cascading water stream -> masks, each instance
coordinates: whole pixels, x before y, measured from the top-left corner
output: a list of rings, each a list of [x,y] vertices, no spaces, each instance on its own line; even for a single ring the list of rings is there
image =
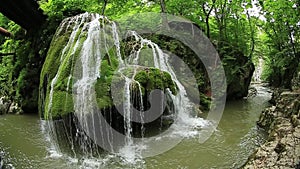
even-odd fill
[[[54,87],[55,86],[60,75],[60,69],[62,69],[63,62],[65,62],[68,60],[64,60],[66,56],[72,47],[72,46],[74,43],[76,34],[78,33],[80,26],[84,23],[87,16],[87,13],[86,13],[81,17],[77,16],[73,18],[68,22],[63,22],[61,28],[63,28],[67,23],[67,29],[68,29],[71,23],[77,23],[73,28],[73,29],[68,42],[66,46],[64,47],[60,56],[60,63],[61,63],[58,69],[57,73],[51,82],[49,97],[49,103],[47,108],[49,113],[49,119],[52,119],[51,112],[52,105],[53,101]],[[48,121],[47,125],[48,125],[47,129],[49,130],[48,132],[52,139],[54,139],[53,146],[55,146],[51,149],[55,148],[60,155],[60,149],[56,142],[58,142],[56,133],[53,121]],[[63,29],[59,29],[56,34],[59,34],[62,30]]]
[[[172,79],[176,84],[179,89],[179,92],[177,96],[172,96],[173,100],[174,103],[175,101],[175,109],[176,113],[174,113],[178,116],[179,120],[178,122],[187,127],[187,131],[191,128],[203,127],[203,123],[206,123],[203,119],[191,117],[189,114],[191,111],[192,107],[191,102],[187,96],[187,92],[186,92],[185,88],[177,78],[176,74],[172,68],[169,61],[170,56],[166,54],[160,49],[158,45],[154,43],[149,40],[143,38],[134,31],[129,31],[126,36],[132,36],[134,37],[136,41],[140,41],[140,47],[135,54],[131,55],[128,60],[132,60],[133,65],[134,64],[138,64],[139,56],[140,58],[140,53],[144,46],[148,46],[152,49],[153,59],[154,64],[153,67],[157,68],[163,71],[167,72],[171,75]]]
[[[138,99],[138,104],[140,113],[141,127],[141,136],[144,137],[144,109],[141,85],[133,79],[138,68],[145,67],[139,65],[139,60],[141,56],[141,51],[144,46],[150,46],[152,53],[152,58],[146,58],[154,61],[152,67],[159,69],[170,74],[172,79],[178,88],[178,95],[173,95],[167,89],[166,94],[171,98],[174,105],[174,113],[176,117],[174,124],[170,127],[172,132],[165,136],[159,136],[160,138],[167,137],[170,139],[173,137],[192,137],[197,135],[200,129],[208,123],[208,122],[200,118],[190,116],[193,106],[189,100],[185,88],[178,79],[168,59],[171,57],[162,51],[157,44],[143,38],[135,32],[128,32],[127,36],[133,36],[136,41],[140,43],[140,48],[127,58],[121,56],[120,47],[120,40],[116,24],[104,17],[96,14],[91,17],[86,13],[80,15],[66,23],[62,23],[62,27],[71,27],[73,22],[75,23],[72,29],[69,40],[67,44],[62,51],[60,58],[61,63],[55,76],[51,82],[49,96],[49,103],[47,107],[49,114],[49,119],[52,119],[51,112],[55,87],[60,76],[60,71],[63,67],[64,63],[70,61],[74,62],[74,58],[75,52],[79,50],[79,64],[77,72],[72,68],[68,78],[66,91],[69,91],[71,80],[76,73],[76,77],[73,83],[74,114],[80,123],[75,127],[86,128],[92,128],[96,131],[96,124],[91,124],[90,118],[94,119],[96,115],[101,117],[101,113],[97,108],[95,89],[95,85],[97,81],[101,76],[101,64],[104,56],[109,53],[108,43],[112,43],[116,51],[117,58],[119,63],[119,67],[116,71],[126,78],[123,92],[123,110],[125,142],[123,148],[122,146],[116,154],[124,157],[126,162],[134,163],[136,159],[142,157],[142,152],[150,146],[142,146],[150,142],[155,138],[149,138],[149,140],[143,140],[138,142],[134,139],[132,131],[133,131],[131,119],[134,108],[132,104]],[[91,133],[92,130],[87,130],[83,135],[81,130],[76,129],[76,134],[79,140],[81,147],[86,156],[91,157],[95,153],[92,146],[92,141],[86,137],[88,136],[96,137],[97,133]],[[107,129],[107,138],[100,138],[104,142],[108,140],[112,150],[114,139],[111,129]],[[57,143],[56,134],[53,121],[48,120],[50,134],[52,139]],[[134,72],[132,77],[127,77],[122,71],[129,67],[134,67]],[[134,83],[137,88],[136,93],[132,93],[131,87]],[[85,40],[81,42],[82,36],[86,36]],[[60,29],[56,32],[60,33],[63,29]],[[104,26],[108,23],[108,27]],[[60,147],[54,146],[58,149]],[[67,57],[69,55],[72,57]]]
[[[253,82],[259,83],[263,80],[261,78],[263,71],[264,60],[261,58],[260,59],[259,57],[258,62],[256,66],[256,68],[253,75]]]

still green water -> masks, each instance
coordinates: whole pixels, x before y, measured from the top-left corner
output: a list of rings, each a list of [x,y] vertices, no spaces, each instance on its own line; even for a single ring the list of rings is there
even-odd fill
[[[113,155],[108,155],[103,159],[85,159],[79,160],[69,157],[56,155],[51,148],[51,144],[43,133],[42,122],[37,115],[10,115],[0,116],[0,153],[5,159],[6,168],[13,168],[20,169],[24,168],[45,169],[49,168],[53,169],[78,168],[136,168],[163,169],[177,169],[220,168],[238,168],[245,162],[254,149],[264,141],[264,132],[258,129],[255,123],[258,119],[259,115],[263,108],[267,106],[271,95],[270,91],[266,88],[260,86],[256,86],[258,93],[256,97],[245,100],[230,102],[227,103],[223,116],[216,131],[205,143],[200,144],[196,138],[186,139],[169,151],[157,156],[144,159],[134,164],[124,164],[121,159]]]

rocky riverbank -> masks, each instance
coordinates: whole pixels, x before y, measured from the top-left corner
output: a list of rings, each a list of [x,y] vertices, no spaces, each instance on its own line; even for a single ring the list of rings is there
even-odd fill
[[[19,103],[14,102],[7,97],[3,96],[1,97],[0,98],[0,115],[5,114],[22,114],[23,112],[18,104]]]
[[[257,124],[259,126],[265,129],[268,135],[267,141],[257,149],[255,153],[249,158],[249,160],[243,168],[245,169],[268,168],[273,169],[278,168],[282,168],[286,169],[293,168],[300,169],[300,91],[280,91],[278,90],[274,92],[271,102],[274,105],[263,111]]]

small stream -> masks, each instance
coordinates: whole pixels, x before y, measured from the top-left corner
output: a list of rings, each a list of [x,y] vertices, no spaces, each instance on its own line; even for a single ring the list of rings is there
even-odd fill
[[[165,169],[174,168],[182,169],[213,168],[238,168],[246,161],[249,155],[253,152],[255,148],[263,142],[265,137],[264,132],[256,127],[255,123],[258,119],[261,111],[268,105],[268,101],[271,97],[271,91],[267,88],[257,84],[252,86],[258,91],[256,96],[247,100],[233,101],[227,103],[223,116],[216,131],[205,143],[200,144],[196,138],[185,139],[175,147],[169,151],[157,156],[151,157],[138,161],[134,164],[126,164],[118,157],[112,154],[105,155],[104,159],[85,159],[79,160],[58,154],[52,149],[49,140],[43,133],[43,123],[37,115],[8,115],[0,116],[0,155],[4,157],[5,168],[14,168],[19,169],[26,168],[54,168],[56,169],[75,168],[134,168]]]

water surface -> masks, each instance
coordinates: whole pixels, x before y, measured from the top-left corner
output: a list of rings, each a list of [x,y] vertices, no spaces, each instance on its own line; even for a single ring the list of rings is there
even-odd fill
[[[223,116],[216,131],[205,143],[200,144],[197,138],[193,138],[185,139],[174,148],[163,154],[137,161],[135,164],[128,164],[115,155],[106,155],[101,159],[83,159],[79,160],[63,155],[57,154],[51,147],[49,140],[43,133],[42,122],[37,115],[8,115],[0,116],[0,154],[4,157],[7,168],[53,168],[57,169],[80,168],[135,168],[164,169],[176,168],[181,169],[214,168],[237,168],[243,164],[258,145],[264,141],[264,132],[258,129],[254,123],[258,120],[261,110],[268,105],[267,101],[271,98],[271,92],[266,88],[256,85],[258,92],[257,96],[248,100],[232,101],[227,103]]]

